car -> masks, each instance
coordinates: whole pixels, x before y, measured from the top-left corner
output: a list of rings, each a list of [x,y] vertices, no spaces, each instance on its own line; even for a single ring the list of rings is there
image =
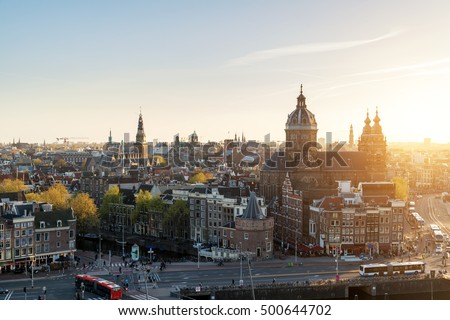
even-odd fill
[[[436,251],[434,252],[438,253],[442,253],[443,251],[442,247],[436,247]]]
[[[13,272],[16,274],[19,274],[25,272],[25,268],[23,267],[19,267],[15,268]]]
[[[0,287],[0,294],[5,294],[9,292],[9,290],[4,288]]]

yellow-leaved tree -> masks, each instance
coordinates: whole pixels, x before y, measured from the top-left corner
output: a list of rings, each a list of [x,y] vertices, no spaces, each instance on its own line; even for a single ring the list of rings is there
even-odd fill
[[[60,184],[55,184],[55,185],[51,187],[46,191],[41,193],[41,197],[42,201],[47,202],[53,205],[53,209],[56,210],[63,209],[67,209],[69,206],[69,197],[70,197],[69,193],[64,185]]]
[[[15,179],[4,179],[4,180],[0,182],[0,193],[16,192],[23,191],[27,188],[26,187],[23,181]]]
[[[72,208],[77,219],[77,230],[82,233],[85,233],[91,227],[97,227],[99,224],[99,216],[97,212],[97,208],[92,198],[90,198],[88,194],[83,192],[79,192],[69,201]]]
[[[397,199],[405,200],[405,202],[408,198],[409,192],[409,187],[408,182],[405,178],[399,177],[394,177],[391,181],[395,183],[395,195]]]

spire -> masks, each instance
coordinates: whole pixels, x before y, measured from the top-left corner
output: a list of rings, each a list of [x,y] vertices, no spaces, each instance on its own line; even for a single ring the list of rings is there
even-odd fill
[[[350,148],[353,148],[354,144],[354,135],[352,123],[350,126],[349,141]]]
[[[378,107],[376,107],[376,115],[374,119],[373,118],[374,124],[372,127],[372,133],[377,134],[382,134],[382,128],[380,124],[381,119],[379,118],[378,113]]]
[[[301,83],[300,90],[300,94],[297,99],[297,108],[306,108],[306,102],[305,104],[306,99],[304,95],[303,94],[303,86]]]
[[[136,142],[145,143],[146,143],[146,136],[144,130],[143,119],[141,111],[139,115],[137,134],[136,135]]]
[[[247,219],[264,219],[264,215],[258,203],[255,192],[251,192],[250,195],[247,205],[242,216],[242,218]]]
[[[111,129],[110,129],[108,141],[111,145],[112,142],[112,136]]]
[[[369,111],[367,109],[367,113],[366,118],[364,122],[365,122],[365,125],[363,129],[363,134],[370,134],[372,129],[371,128],[370,124],[371,122],[369,115]]]

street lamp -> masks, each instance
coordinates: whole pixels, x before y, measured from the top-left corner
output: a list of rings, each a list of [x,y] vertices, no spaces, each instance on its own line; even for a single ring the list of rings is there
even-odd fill
[[[242,254],[242,242],[240,242],[240,281],[239,283],[241,287],[243,284],[243,271],[242,256],[243,252]]]
[[[101,265],[102,260],[101,258],[102,254],[101,247],[101,241],[102,239],[100,233],[99,235],[99,252],[98,265],[99,269],[101,268],[102,264]]]
[[[340,280],[339,273],[339,260],[340,250],[340,246],[336,245],[336,261],[335,259],[336,263],[336,281],[339,281]]]
[[[197,264],[197,268],[199,271],[200,265],[200,248],[201,244],[199,243],[197,243],[198,259]]]

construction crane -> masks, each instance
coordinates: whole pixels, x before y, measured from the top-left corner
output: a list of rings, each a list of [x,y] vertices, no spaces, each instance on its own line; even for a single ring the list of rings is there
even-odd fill
[[[87,137],[59,137],[61,138],[56,138],[58,142],[59,141],[62,140],[64,144],[68,144],[69,139],[70,140],[76,139],[80,139],[84,140],[89,138]]]

